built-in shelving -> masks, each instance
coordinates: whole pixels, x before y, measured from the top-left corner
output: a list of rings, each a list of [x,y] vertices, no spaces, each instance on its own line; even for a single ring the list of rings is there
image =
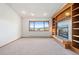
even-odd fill
[[[56,18],[53,18],[52,21],[52,35],[55,35],[56,33]]]
[[[74,47],[79,49],[79,3],[74,3],[72,6],[72,40],[73,38],[72,42],[72,46],[74,46]]]

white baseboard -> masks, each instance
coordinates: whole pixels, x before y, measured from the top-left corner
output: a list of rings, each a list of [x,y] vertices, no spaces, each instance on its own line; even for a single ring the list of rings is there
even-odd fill
[[[16,38],[11,38],[6,42],[2,42],[4,43],[0,44],[0,48],[9,44],[12,42],[13,42],[21,38],[22,37],[14,37]],[[11,40],[10,41],[10,39],[11,39]]]

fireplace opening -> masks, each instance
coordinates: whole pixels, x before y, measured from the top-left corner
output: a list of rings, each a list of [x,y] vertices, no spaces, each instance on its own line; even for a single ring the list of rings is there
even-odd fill
[[[58,27],[58,36],[68,39],[69,39],[68,35],[69,37],[68,30],[68,25],[64,25],[60,27]]]

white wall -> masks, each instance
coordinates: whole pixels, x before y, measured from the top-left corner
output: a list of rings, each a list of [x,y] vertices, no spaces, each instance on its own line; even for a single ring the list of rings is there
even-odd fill
[[[45,18],[40,18],[42,19],[38,18],[30,19],[28,18],[24,18],[26,19],[23,19],[22,25],[23,23],[22,28],[23,26],[22,33],[22,37],[40,37],[38,36],[43,37],[50,37],[52,33],[51,31],[52,21],[51,19]],[[29,21],[34,21],[32,20],[37,21],[38,20],[39,21],[44,20],[48,20],[49,22],[49,31],[42,32],[40,31],[35,31],[37,32],[33,31],[29,31]]]
[[[66,18],[68,19],[64,19],[64,20],[59,22],[58,25],[59,26],[63,26],[68,24],[68,32],[69,36],[68,34],[69,38],[68,40],[70,40],[71,42],[72,38],[72,22],[71,18]],[[57,32],[58,34],[58,31]]]
[[[20,25],[21,22],[19,21],[21,21],[19,16],[17,15],[15,11],[11,9],[8,5],[4,4],[0,4],[0,47],[6,44],[19,38],[20,38],[21,34],[21,26],[20,28],[21,24]]]

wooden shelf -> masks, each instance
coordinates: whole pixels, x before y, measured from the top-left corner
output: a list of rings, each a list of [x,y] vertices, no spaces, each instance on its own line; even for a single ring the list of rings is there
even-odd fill
[[[56,18],[53,18],[52,21],[52,34],[53,36],[56,32]]]
[[[74,37],[78,37],[79,39],[79,35],[73,35]]]
[[[71,22],[74,23],[79,23],[79,21],[73,21],[75,22]]]
[[[74,11],[78,9],[79,9],[79,7],[76,8],[71,11]]]
[[[77,14],[71,17],[75,17],[79,16],[79,14]]]
[[[74,42],[79,43],[79,41],[75,40],[73,40]]]
[[[72,6],[72,8],[73,10],[78,7],[79,7],[79,3],[74,3]]]
[[[71,28],[74,30],[79,30],[79,28]]]

